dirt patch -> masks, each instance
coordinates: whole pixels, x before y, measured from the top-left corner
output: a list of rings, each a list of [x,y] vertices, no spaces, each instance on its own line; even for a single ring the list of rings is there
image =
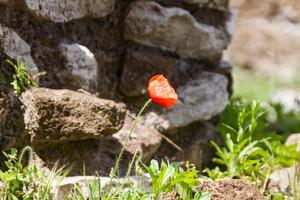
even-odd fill
[[[226,180],[220,180],[213,182],[206,182],[201,185],[198,189],[201,191],[207,191],[212,192],[212,196],[211,200],[266,200],[266,199],[259,189],[258,189],[254,186],[244,181],[236,179],[230,179]]]

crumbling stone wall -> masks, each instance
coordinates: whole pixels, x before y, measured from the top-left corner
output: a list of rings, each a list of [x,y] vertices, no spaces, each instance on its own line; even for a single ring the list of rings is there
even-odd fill
[[[98,138],[86,136],[72,141],[58,140],[49,141],[41,146],[35,146],[42,159],[49,163],[62,157],[69,163],[84,157],[88,173],[98,170],[103,174],[108,173],[108,166],[112,164],[118,149],[124,141],[128,126],[132,121],[132,116],[147,97],[146,88],[148,79],[154,74],[161,73],[167,77],[175,87],[179,97],[179,102],[171,109],[164,109],[154,105],[149,110],[143,117],[127,150],[129,157],[138,149],[144,149],[147,160],[153,157],[166,157],[176,160],[191,160],[200,168],[203,164],[208,140],[216,137],[213,129],[215,118],[226,106],[231,86],[230,65],[222,59],[222,51],[227,48],[230,38],[226,25],[229,19],[228,0],[92,0],[49,0],[45,1],[27,0],[7,0],[0,2],[0,36],[4,38],[1,47],[2,54],[14,59],[20,58],[28,65],[29,71],[33,74],[45,71],[45,75],[41,77],[40,86],[55,89],[68,89],[72,90],[83,89],[91,93],[97,93],[98,97],[125,103],[127,107],[127,116],[122,129],[109,138],[102,136]],[[180,152],[162,138],[161,134],[165,134],[182,148]],[[95,158],[105,154],[106,158],[91,166]],[[25,123],[25,132],[30,135],[29,130],[33,130]],[[35,91],[28,94],[34,95]],[[40,141],[46,141],[44,137]],[[80,147],[73,151],[76,146]]]

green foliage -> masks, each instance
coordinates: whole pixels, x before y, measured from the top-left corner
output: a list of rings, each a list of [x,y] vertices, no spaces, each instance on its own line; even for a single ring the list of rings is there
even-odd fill
[[[101,184],[100,179],[95,179],[89,186],[89,198],[87,199],[91,200],[95,200],[100,199],[101,195]]]
[[[146,170],[149,174],[151,178],[152,187],[154,198],[156,199],[165,193],[175,190],[178,195],[179,195],[181,199],[187,200],[198,199],[204,199],[205,195],[203,193],[195,191],[193,187],[199,185],[198,175],[198,171],[194,167],[187,165],[187,170],[185,171],[181,170],[178,165],[166,163],[162,161],[160,167],[156,160],[152,160],[149,167],[148,166],[144,166]]]
[[[300,158],[299,154],[296,150],[296,145],[286,146],[281,143],[283,137],[271,131],[272,132],[267,131],[268,124],[266,119],[266,110],[261,107],[260,104],[254,101],[252,104],[246,104],[240,101],[235,101],[230,104],[222,115],[221,120],[222,122],[218,129],[224,141],[224,146],[222,147],[212,141],[212,144],[216,150],[217,157],[212,160],[222,168],[217,167],[214,169],[204,169],[210,178],[214,179],[227,177],[232,178],[236,178],[247,179],[253,182],[258,186],[264,188],[269,174],[280,167],[288,167],[295,163]]]
[[[274,193],[269,195],[269,199],[276,200],[284,200],[284,195],[281,193]]]
[[[33,86],[37,86],[37,83],[31,76],[28,72],[26,68],[26,64],[20,60],[17,60],[16,64],[9,60],[6,60],[7,63],[11,65],[14,69],[15,72],[13,76],[13,80],[11,84],[13,85],[14,90],[17,95],[19,95],[27,89]]]
[[[189,200],[210,200],[212,194],[208,192],[201,192],[197,191],[194,187],[199,185],[198,175],[198,171],[192,166],[187,164],[187,170],[182,170],[177,164],[173,163],[171,164],[163,162],[159,165],[159,164],[156,160],[152,160],[149,166],[143,166],[149,174],[151,179],[152,193],[145,192],[140,189],[137,185],[133,184],[126,184],[126,189],[122,185],[113,189],[111,188],[107,190],[101,187],[100,179],[95,179],[89,186],[89,195],[87,199],[91,200],[95,200],[100,198],[103,200],[150,200],[163,199],[170,194],[175,195],[176,199]],[[86,199],[83,194],[79,187],[75,187],[72,192],[71,199],[85,200]]]
[[[17,200],[21,199],[26,200],[46,200],[50,199],[50,191],[52,186],[52,182],[56,179],[56,181],[61,179],[66,175],[62,173],[62,170],[56,170],[56,167],[53,168],[51,175],[48,176],[37,168],[36,165],[32,164],[32,149],[29,147],[25,147],[22,151],[19,158],[18,158],[16,149],[12,149],[9,153],[3,153],[6,158],[5,165],[7,169],[6,171],[0,171],[0,179],[3,185],[3,186],[0,190],[0,198],[4,200]],[[26,151],[29,152],[29,156],[28,165],[26,166],[22,165],[22,160]],[[56,178],[60,175],[64,175],[60,179]]]
[[[151,200],[153,199],[153,195],[149,193],[142,192],[137,186],[133,185],[125,189],[118,189],[109,195],[105,195],[100,199],[107,200]]]

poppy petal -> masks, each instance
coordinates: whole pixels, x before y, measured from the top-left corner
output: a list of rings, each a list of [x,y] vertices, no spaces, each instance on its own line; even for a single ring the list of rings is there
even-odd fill
[[[156,103],[164,107],[170,108],[171,107],[177,102],[178,98],[178,97],[173,87],[170,85],[168,80],[162,75],[155,75],[149,80],[148,85],[148,92],[151,99]]]

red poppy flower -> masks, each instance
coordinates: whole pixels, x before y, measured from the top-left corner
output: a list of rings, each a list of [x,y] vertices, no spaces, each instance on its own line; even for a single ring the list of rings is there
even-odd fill
[[[170,108],[171,107],[177,102],[178,98],[178,97],[173,87],[170,85],[168,80],[162,75],[155,75],[149,80],[148,85],[148,92],[153,102],[154,102],[164,107]]]

